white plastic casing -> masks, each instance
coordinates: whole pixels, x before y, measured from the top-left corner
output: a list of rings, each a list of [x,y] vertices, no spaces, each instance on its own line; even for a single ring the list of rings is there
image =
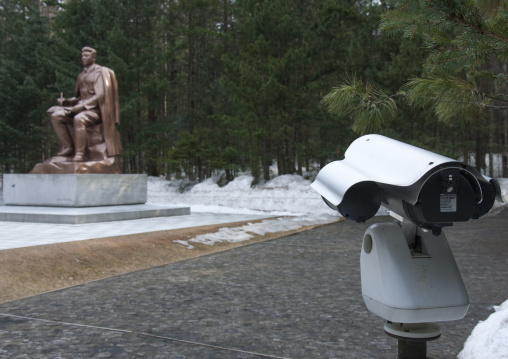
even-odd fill
[[[399,224],[395,223],[378,223],[369,227],[365,234],[361,254],[361,284],[363,298],[368,309],[379,316],[389,321],[403,323],[417,323],[456,320],[463,318],[469,307],[469,298],[458,268],[447,241],[444,235],[435,236],[430,233],[419,230],[422,246],[429,258],[418,258],[412,256],[406,240]]]
[[[425,174],[435,168],[442,166],[448,167],[460,166],[460,162],[380,135],[371,134],[359,138],[352,143],[346,151],[344,160],[331,162],[320,171],[311,187],[319,193],[330,202],[336,205],[342,202],[343,197],[349,188],[360,182],[369,181],[402,187],[408,187],[422,180]],[[416,201],[419,192],[411,191],[403,198],[412,204]]]

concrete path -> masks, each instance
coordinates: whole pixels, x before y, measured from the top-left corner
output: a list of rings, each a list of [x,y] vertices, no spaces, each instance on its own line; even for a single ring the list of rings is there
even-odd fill
[[[192,213],[188,215],[120,221],[83,224],[57,224],[35,223],[9,222],[0,221],[0,250],[48,244],[107,237],[151,232],[192,227],[244,221],[249,221],[274,217],[270,215],[255,215],[200,213]]]
[[[194,358],[246,359],[265,358],[397,358],[397,341],[383,333],[383,320],[367,311],[361,297],[359,257],[363,233],[369,224],[390,219],[378,217],[366,224],[339,222],[295,235],[133,273],[93,282],[0,305],[0,358],[169,358],[173,359]],[[471,300],[470,312],[460,321],[441,323],[442,338],[428,344],[428,358],[455,358],[475,325],[493,312],[492,308],[508,298],[506,279],[508,275],[508,210],[497,215],[453,227],[445,230],[468,289]]]

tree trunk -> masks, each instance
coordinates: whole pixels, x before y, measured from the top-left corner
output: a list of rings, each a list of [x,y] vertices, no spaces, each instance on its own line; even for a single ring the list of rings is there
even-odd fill
[[[495,151],[495,129],[496,131],[495,125],[496,121],[495,120],[495,115],[493,111],[491,110],[489,114],[489,122],[488,129],[489,127],[488,136],[488,147],[487,145],[489,162],[488,171],[488,176],[493,178],[494,176],[494,160],[493,151]]]
[[[295,137],[296,137],[295,153],[296,157],[297,174],[301,176],[303,175],[303,158],[302,147],[304,146],[303,142],[302,127],[301,121],[298,121],[297,124]]]
[[[263,178],[265,181],[269,181],[270,179],[271,153],[271,148],[270,141],[269,139],[265,139],[264,141],[263,139],[263,155],[262,160]]]
[[[192,122],[193,112],[195,106],[194,101],[194,93],[195,71],[195,45],[194,22],[193,9],[190,9],[188,15],[188,46],[187,75],[187,120]],[[187,123],[188,129],[192,129],[193,125],[191,123]]]
[[[503,160],[502,167],[502,177],[507,178],[508,176],[508,116],[504,116],[504,128],[503,145],[502,156]]]
[[[484,174],[486,173],[485,170],[485,157],[486,153],[484,145],[483,131],[480,125],[476,130],[475,137],[475,154],[476,166],[475,166],[478,171]]]

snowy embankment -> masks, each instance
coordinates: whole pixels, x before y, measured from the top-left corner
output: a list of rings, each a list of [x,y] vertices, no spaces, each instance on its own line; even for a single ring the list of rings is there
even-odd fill
[[[214,178],[210,178],[198,184],[191,186],[188,181],[182,180],[168,181],[153,177],[149,177],[148,199],[152,204],[164,203],[191,206],[193,212],[234,213],[252,214],[256,213],[297,216],[338,216],[335,212],[326,206],[317,192],[310,188],[311,181],[296,175],[285,175],[277,177],[264,184],[251,187],[253,179],[250,175],[241,175],[223,187],[219,187]]]
[[[311,182],[299,176],[287,175],[277,177],[265,184],[251,187],[253,177],[244,174],[222,188],[218,186],[215,179],[210,178],[185,191],[184,187],[188,183],[183,180],[175,181],[166,181],[162,179],[153,177],[149,178],[148,195],[148,201],[153,204],[171,204],[191,207],[191,212],[231,213],[240,214],[256,214],[282,217],[275,220],[265,220],[260,223],[253,223],[237,228],[223,228],[217,233],[202,235],[180,243],[188,248],[192,248],[192,243],[214,244],[221,241],[230,242],[239,242],[249,240],[255,235],[260,235],[297,229],[305,226],[330,223],[338,220],[340,215],[326,206],[321,198],[310,186]]]
[[[171,204],[191,207],[191,212],[227,213],[244,214],[257,214],[282,217],[275,220],[265,220],[260,223],[252,223],[242,227],[222,229],[217,233],[203,235],[179,243],[189,248],[193,248],[191,243],[202,243],[212,245],[220,241],[239,242],[251,239],[255,235],[293,230],[306,226],[330,223],[338,220],[340,215],[326,206],[319,195],[310,186],[311,182],[295,175],[279,176],[265,184],[251,187],[253,177],[244,174],[222,188],[218,186],[215,179],[208,179],[187,190],[183,189],[187,183],[183,180],[175,181],[167,181],[157,178],[149,177],[148,196],[148,202],[154,204]]]
[[[244,174],[223,187],[219,187],[213,178],[192,186],[184,180],[168,181],[153,177],[149,178],[148,191],[148,203],[190,206],[192,212],[259,214],[281,216],[275,220],[267,220],[232,229],[223,229],[217,233],[199,236],[180,243],[188,248],[192,248],[192,243],[204,243],[212,245],[220,241],[244,241],[252,238],[253,233],[258,234],[294,230],[304,226],[330,223],[339,219],[338,213],[328,208],[317,193],[309,187],[311,182],[299,176],[290,175],[280,176],[264,184],[251,187],[252,177]],[[498,307],[494,307],[496,311],[485,321],[478,324],[465,344],[464,348],[459,355],[459,359],[475,359],[508,358],[508,300]],[[508,203],[508,179],[499,179],[504,200]],[[499,211],[505,204],[496,201],[493,212]]]

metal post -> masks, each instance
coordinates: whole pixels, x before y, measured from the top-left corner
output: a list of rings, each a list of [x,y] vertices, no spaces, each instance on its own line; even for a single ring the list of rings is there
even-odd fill
[[[384,324],[385,333],[390,336],[398,339],[398,359],[426,359],[427,347],[427,341],[435,340],[439,338],[441,334],[439,326],[433,323],[394,323],[389,321]]]
[[[426,359],[427,344],[426,341],[409,341],[411,340],[398,339],[398,359]]]

